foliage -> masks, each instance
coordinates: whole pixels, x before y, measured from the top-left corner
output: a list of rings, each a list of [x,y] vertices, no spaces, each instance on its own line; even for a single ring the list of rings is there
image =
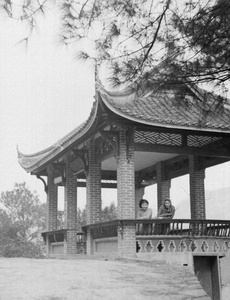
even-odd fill
[[[77,227],[78,231],[82,231],[82,226],[86,225],[86,211],[85,207],[82,211],[79,207],[77,213]]]
[[[42,252],[43,250],[41,238],[41,231],[43,231],[45,227],[45,204],[41,204],[37,195],[30,192],[24,183],[20,184],[16,183],[13,190],[4,192],[1,193],[0,202],[3,208],[0,211],[0,234],[1,246],[0,250],[3,256],[9,256],[38,257],[42,257]]]
[[[36,244],[32,242],[22,243],[20,241],[16,241],[14,240],[5,244],[1,251],[1,254],[5,257],[17,257],[36,258],[43,258],[45,257],[44,253],[45,249],[43,243],[40,241],[36,243]]]
[[[60,33],[64,44],[74,43],[79,46],[83,42],[88,51],[80,51],[78,55],[79,59],[87,60],[91,59],[96,65],[96,71],[100,65],[110,71],[110,83],[115,86],[132,82],[138,83],[143,80],[147,81],[168,82],[182,81],[195,82],[214,82],[220,85],[229,81],[229,41],[230,5],[228,0],[185,0],[181,1],[171,0],[129,0],[125,1],[117,0],[62,0],[60,6],[62,31]],[[51,0],[44,0],[40,2],[35,0],[25,1],[21,0],[21,6],[15,6],[11,0],[2,0],[2,7],[9,17],[28,21],[32,30],[36,24],[36,18],[39,14],[44,12]],[[154,68],[154,77],[152,72]]]
[[[198,73],[204,81],[217,80],[218,83],[222,83],[229,80],[230,62],[229,46],[230,32],[230,2],[226,0],[209,1],[203,1],[195,3],[190,1],[187,5],[186,12],[185,14],[178,16],[174,15],[173,19],[174,27],[179,30],[185,41],[180,47],[187,45],[192,50],[192,56],[189,60],[186,54],[180,62],[184,67],[184,71],[190,76],[196,77]]]
[[[101,217],[102,221],[108,221],[112,220],[117,219],[117,212],[116,207],[114,203],[111,203],[110,206],[106,206],[102,209],[102,213]],[[78,231],[82,231],[82,226],[86,225],[86,211],[85,207],[82,211],[80,208],[78,208],[77,213],[77,229]],[[58,214],[59,216],[58,229],[63,229],[64,227],[64,211],[59,211]]]
[[[102,220],[105,221],[110,221],[116,219],[117,219],[117,210],[115,205],[113,201],[109,206],[104,207],[104,209],[102,211]]]
[[[86,211],[85,207],[82,211],[79,207],[77,210],[77,230],[80,231],[82,230],[82,226],[86,225]],[[64,213],[64,211],[58,211],[58,220],[57,227],[58,229],[62,229],[65,228]]]

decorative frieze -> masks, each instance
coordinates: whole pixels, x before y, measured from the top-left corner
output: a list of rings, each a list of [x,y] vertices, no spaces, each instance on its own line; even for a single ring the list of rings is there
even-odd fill
[[[182,237],[174,238],[170,237],[170,238],[164,237],[166,238],[151,238],[153,237],[146,238],[138,237],[137,242],[137,253],[169,252],[173,252],[196,253],[227,253],[230,249],[230,243],[229,239],[217,238],[193,238],[195,239],[187,238],[180,238]]]

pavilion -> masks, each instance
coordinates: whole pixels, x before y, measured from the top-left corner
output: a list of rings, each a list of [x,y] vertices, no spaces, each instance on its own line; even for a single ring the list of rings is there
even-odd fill
[[[86,240],[86,255],[111,254],[123,257],[144,257],[149,259],[162,258],[178,261],[185,265],[193,263],[196,269],[200,258],[206,255],[218,269],[219,261],[209,257],[220,257],[228,255],[230,246],[230,221],[214,220],[206,220],[205,197],[205,169],[230,160],[230,101],[187,83],[157,85],[153,83],[140,86],[131,85],[123,90],[112,92],[105,89],[100,82],[96,82],[95,100],[88,119],[52,146],[33,155],[26,155],[18,152],[19,163],[25,170],[43,181],[47,195],[47,229],[43,235],[46,241],[47,256],[74,255],[78,252],[77,243],[79,236],[76,228],[77,212],[77,187],[86,186],[86,201],[87,223],[84,229]],[[140,220],[135,219],[139,201],[143,197],[145,187],[152,184],[157,184],[158,208],[165,197],[170,197],[171,180],[189,173],[190,183],[190,205],[191,219],[170,220],[171,232],[164,236],[157,228],[161,226],[162,220],[151,220],[150,225],[151,229],[148,235],[143,235],[139,228]],[[101,222],[101,188],[117,188],[117,209],[118,219],[110,222]],[[65,186],[65,228],[57,231],[57,210],[58,186]]]

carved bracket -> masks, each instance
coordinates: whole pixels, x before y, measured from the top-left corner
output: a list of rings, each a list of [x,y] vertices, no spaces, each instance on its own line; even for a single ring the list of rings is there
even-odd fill
[[[61,163],[54,163],[53,166],[54,168],[60,175],[61,176],[63,185],[65,185],[66,181],[65,172],[65,164]]]
[[[89,165],[89,161],[88,150],[86,149],[72,149],[72,151],[75,157],[79,158],[82,161],[84,170],[86,176],[88,175]]]
[[[116,131],[102,131],[101,129],[100,133],[103,138],[111,144],[114,154],[115,158],[118,158],[119,154],[119,133]]]
[[[48,191],[48,186],[46,182],[41,176],[37,175],[36,177],[42,181],[44,185],[44,190],[46,193],[47,195]]]

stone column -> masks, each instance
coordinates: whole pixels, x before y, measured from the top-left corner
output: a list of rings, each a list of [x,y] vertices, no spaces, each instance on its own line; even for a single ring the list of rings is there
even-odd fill
[[[66,160],[65,177],[65,183],[64,206],[64,226],[67,230],[66,242],[65,244],[64,255],[66,256],[71,255],[75,255],[77,252],[77,181],[70,168],[69,161],[69,156],[67,156],[65,162]]]
[[[199,168],[198,157],[194,156],[189,156],[189,164],[190,186],[190,203],[191,215],[191,219],[206,219],[205,198],[205,186],[204,182],[205,178],[205,169],[199,170]]]
[[[89,163],[88,170],[86,178],[86,187],[87,191],[86,192],[87,196],[86,202],[87,224],[95,223],[101,221],[102,200],[101,199],[101,164],[96,162],[95,152],[95,148],[94,139],[91,139],[88,146],[88,155]],[[89,229],[87,235],[87,239],[86,252],[88,256],[94,253],[93,240]]]
[[[48,184],[47,201],[47,212],[46,227],[47,231],[57,230],[57,223],[58,203],[58,192],[57,185],[54,184],[54,170],[53,166],[50,165],[47,170],[48,174],[48,179],[47,186]]]
[[[158,162],[157,165],[157,196],[158,200],[157,205],[158,206],[157,209],[161,206],[165,198],[170,198],[170,192],[171,184],[171,180],[167,180],[165,179],[164,164],[163,162]]]
[[[127,129],[121,129],[119,135],[119,156],[117,159],[117,177],[118,215],[118,219],[135,219],[135,179],[134,156],[134,138],[131,132],[129,136]],[[123,230],[118,232],[118,255],[123,256],[136,257],[136,246],[135,225],[126,225],[121,229]]]

